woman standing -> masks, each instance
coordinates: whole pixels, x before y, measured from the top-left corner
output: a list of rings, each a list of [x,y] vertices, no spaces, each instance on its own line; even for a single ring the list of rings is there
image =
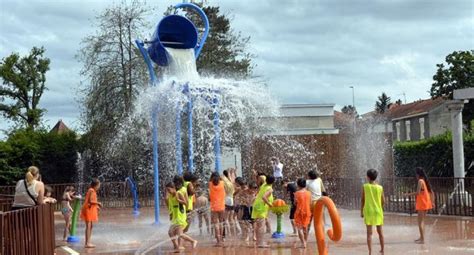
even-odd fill
[[[416,210],[418,214],[418,225],[420,234],[420,238],[414,241],[415,243],[422,244],[424,243],[424,238],[425,220],[427,212],[434,207],[432,203],[431,198],[432,189],[425,172],[422,167],[417,167],[415,170],[417,180],[418,180],[417,188],[417,192],[403,194],[406,196],[412,196],[416,195]]]
[[[13,205],[12,206],[12,210],[22,209],[39,205],[44,203],[44,183],[38,180],[39,176],[40,178],[39,169],[35,166],[30,166],[27,171],[25,175],[25,179],[18,181],[16,186]]]

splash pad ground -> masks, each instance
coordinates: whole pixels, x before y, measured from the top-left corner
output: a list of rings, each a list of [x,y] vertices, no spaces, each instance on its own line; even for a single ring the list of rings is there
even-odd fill
[[[237,237],[226,239],[226,248],[214,247],[214,239],[207,234],[199,235],[196,218],[190,231],[191,235],[199,240],[198,247],[193,250],[188,246],[186,251],[179,253],[174,253],[167,235],[168,225],[166,210],[162,210],[163,225],[158,227],[150,225],[153,221],[153,208],[142,208],[140,217],[134,219],[129,208],[124,209],[106,209],[101,212],[99,224],[95,225],[93,231],[93,243],[98,247],[94,249],[83,249],[83,243],[84,223],[78,224],[78,233],[81,239],[81,243],[70,245],[61,240],[64,225],[61,214],[56,214],[56,253],[60,255],[71,254],[62,247],[66,246],[81,254],[189,254],[256,255],[317,254],[314,232],[311,231],[307,250],[299,249],[299,239],[288,235],[282,240],[271,239],[269,233],[267,236],[271,243],[271,249],[258,249],[251,247],[252,243],[240,242]],[[413,240],[417,238],[418,232],[416,215],[411,216],[395,214],[386,214],[384,230],[386,245],[386,254],[401,254],[405,255],[414,254],[474,254],[474,219],[469,217],[438,217],[432,216],[427,218],[427,242],[423,245],[414,244]],[[337,243],[329,242],[329,254],[344,255],[367,254],[365,228],[357,210],[339,210],[342,219],[343,229],[343,239]],[[284,215],[283,230],[287,234],[291,233],[291,227],[286,215]],[[374,251],[378,251],[378,237],[373,235]],[[272,231],[276,226],[276,218],[272,217]]]

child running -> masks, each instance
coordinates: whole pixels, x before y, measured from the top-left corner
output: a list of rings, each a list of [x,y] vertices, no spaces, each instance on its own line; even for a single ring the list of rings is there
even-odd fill
[[[298,191],[294,195],[296,205],[295,218],[295,225],[298,231],[298,235],[300,240],[302,244],[302,248],[307,248],[308,230],[308,226],[310,222],[311,216],[311,193],[306,190],[306,180],[303,178],[299,178],[297,181]]]
[[[168,207],[171,211],[171,224],[168,233],[171,240],[176,251],[184,250],[185,249],[181,244],[181,238],[191,243],[193,248],[195,248],[198,242],[182,232],[187,225],[186,207],[187,199],[182,192],[178,192],[177,188],[181,189],[184,186],[182,178],[174,178],[173,183],[169,182],[166,186],[168,204],[169,202]],[[176,187],[176,183],[178,184]]]
[[[93,222],[98,222],[98,213],[102,205],[97,199],[97,192],[100,187],[100,182],[98,178],[94,178],[91,183],[89,189],[86,194],[83,206],[82,207],[80,217],[84,220],[86,224],[85,235],[85,248],[96,248],[91,242],[91,238],[93,226]]]
[[[364,184],[362,189],[361,210],[361,215],[364,219],[364,223],[366,224],[367,234],[367,242],[369,253],[371,255],[372,253],[372,236],[373,226],[375,226],[378,234],[381,247],[380,253],[384,254],[384,238],[382,229],[384,217],[383,212],[383,208],[385,201],[383,191],[383,187],[375,182],[378,175],[377,171],[373,169],[369,169],[367,172],[367,179],[368,183]]]
[[[217,172],[213,172],[210,177],[209,190],[209,197],[211,212],[211,222],[214,226],[214,230],[215,236],[217,242],[216,246],[224,246],[223,239],[224,225],[225,219],[224,215],[225,211],[225,197],[226,195],[224,187],[224,182],[220,178],[219,174]]]
[[[73,200],[75,191],[73,186],[67,186],[62,196],[61,205],[62,207],[61,212],[64,218],[65,222],[65,227],[63,236],[63,240],[66,241],[66,239],[69,233],[72,213],[73,212],[73,208],[71,206],[70,202]]]
[[[259,191],[256,197],[252,207],[252,217],[255,221],[255,226],[257,247],[262,248],[266,248],[271,247],[265,243],[263,238],[265,233],[265,227],[269,209],[272,205],[273,201],[273,191],[272,186],[275,179],[272,175],[265,178],[260,175],[257,179],[260,186]]]
[[[424,238],[425,220],[427,212],[433,208],[433,203],[431,199],[432,189],[427,176],[425,172],[422,167],[417,167],[415,170],[417,180],[418,180],[417,188],[417,192],[409,193],[403,195],[408,196],[412,196],[416,195],[416,204],[415,208],[418,214],[418,223],[420,238],[415,240],[415,243],[420,244],[424,244]]]

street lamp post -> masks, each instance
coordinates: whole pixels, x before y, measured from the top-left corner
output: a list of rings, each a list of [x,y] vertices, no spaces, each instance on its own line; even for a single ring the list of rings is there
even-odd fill
[[[350,87],[352,90],[352,104],[354,112],[353,111],[354,117],[353,128],[353,132],[356,133],[356,118],[357,118],[356,114],[355,99],[354,86],[350,86]]]

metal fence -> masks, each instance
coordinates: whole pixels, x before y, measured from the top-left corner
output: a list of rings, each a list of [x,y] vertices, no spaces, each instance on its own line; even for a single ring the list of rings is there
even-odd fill
[[[474,178],[429,178],[434,192],[435,207],[429,213],[434,214],[468,216],[474,216],[473,210]],[[384,193],[386,200],[385,211],[389,212],[408,213],[410,214],[415,212],[415,202],[414,197],[405,197],[401,194],[409,192],[415,192],[417,183],[416,178],[403,178],[396,177],[392,178],[381,178],[380,183],[384,188]],[[349,209],[360,209],[362,184],[366,181],[362,178],[324,178],[324,182],[330,196],[339,207]],[[110,208],[133,207],[133,202],[130,187],[124,182],[107,182],[101,184],[101,188],[98,192],[98,199],[106,207]],[[153,184],[138,184],[137,189],[140,207],[148,207],[154,205],[153,192]],[[12,202],[11,198],[14,193],[14,186],[0,186],[0,210],[8,210]],[[53,195],[59,202],[63,192],[68,185],[72,185],[84,195],[87,190],[87,184],[56,184],[51,186],[53,190]],[[55,210],[60,210],[60,203],[53,205]],[[465,190],[465,193],[455,192]]]
[[[434,192],[433,196],[434,206],[428,213],[432,214],[466,216],[474,216],[473,208],[474,178],[430,178],[430,183]],[[417,182],[415,178],[395,178],[382,178],[379,183],[384,187],[385,202],[385,212],[409,213],[410,214],[415,213],[415,197],[403,197],[403,193],[415,192],[417,187]],[[330,196],[339,207],[350,209],[360,209],[361,203],[362,186],[365,180],[360,178],[331,178],[324,180]]]
[[[98,198],[104,207],[113,208],[126,207],[130,207],[133,205],[133,201],[130,189],[126,182],[106,182],[101,183],[101,187],[98,192]],[[60,202],[62,198],[63,193],[67,186],[73,186],[83,197],[87,191],[89,184],[81,183],[77,184],[69,183],[64,184],[55,184],[49,185],[52,189],[52,197],[56,199],[58,203],[52,205],[55,210],[60,210],[61,204]],[[145,207],[152,206],[154,205],[153,194],[153,184],[142,184],[137,186],[137,190],[140,206]],[[0,211],[8,211],[11,207],[13,200],[13,196],[15,192],[15,186],[0,186]]]
[[[0,212],[0,254],[19,255],[29,254],[34,255],[49,255],[54,254],[55,246],[54,210],[52,206],[48,204],[46,204],[25,209],[6,212]]]

